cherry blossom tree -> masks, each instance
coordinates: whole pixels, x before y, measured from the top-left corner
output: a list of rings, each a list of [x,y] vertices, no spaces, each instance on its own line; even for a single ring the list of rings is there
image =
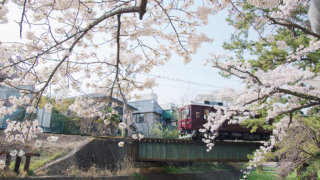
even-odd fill
[[[319,169],[318,162],[320,149],[319,138],[319,131],[316,127],[320,124],[319,115],[312,115],[312,123],[306,123],[311,120],[301,115],[304,111],[319,107],[320,103],[319,49],[320,45],[317,23],[317,17],[312,17],[316,14],[318,1],[313,2],[309,12],[313,28],[310,27],[308,16],[309,0],[297,0],[283,1],[275,0],[271,1],[263,0],[250,0],[246,1],[228,1],[230,14],[228,20],[236,30],[229,43],[224,44],[225,49],[231,50],[234,56],[214,53],[206,62],[219,69],[224,76],[236,76],[246,85],[244,89],[236,91],[231,89],[225,90],[220,94],[220,98],[233,98],[233,103],[227,107],[217,107],[217,112],[210,115],[209,122],[203,126],[202,132],[207,132],[205,140],[210,151],[214,145],[214,141],[218,134],[218,129],[224,122],[250,124],[249,121],[262,122],[253,120],[258,114],[264,122],[273,122],[274,130],[269,142],[256,151],[249,164],[248,171],[245,171],[244,179],[251,169],[260,165],[265,160],[270,160],[276,156],[281,162],[279,173],[283,178],[296,169],[304,169],[306,176],[300,176],[306,179],[314,178]],[[293,143],[297,149],[292,149]],[[307,170],[306,166],[312,167]],[[296,138],[296,142],[291,141]]]

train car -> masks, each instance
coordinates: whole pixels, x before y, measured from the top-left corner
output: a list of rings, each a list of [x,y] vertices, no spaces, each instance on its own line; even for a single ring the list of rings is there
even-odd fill
[[[223,106],[223,103],[219,102],[215,102],[205,101],[204,104],[194,103],[183,106],[178,109],[179,115],[178,125],[178,129],[180,133],[180,139],[190,138],[195,139],[201,139],[202,137],[201,132],[200,134],[199,129],[203,128],[203,124],[207,123],[208,115],[211,112],[216,112],[215,106]],[[272,132],[264,130],[259,127],[255,133],[251,133],[249,129],[245,127],[238,124],[228,124],[227,120],[219,129],[219,135],[216,140],[267,140]]]

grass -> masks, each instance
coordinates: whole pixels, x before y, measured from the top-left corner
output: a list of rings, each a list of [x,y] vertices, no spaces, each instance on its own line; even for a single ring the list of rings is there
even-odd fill
[[[33,175],[33,171],[38,168],[44,165],[49,162],[54,160],[60,157],[65,153],[62,152],[57,152],[57,153],[47,156],[34,157],[32,158],[31,159],[29,167],[29,171],[28,173],[29,175]],[[23,171],[25,160],[23,157],[22,160],[20,164],[20,172]],[[14,170],[15,161],[12,161],[10,164],[10,169]]]
[[[56,159],[63,155],[63,152],[58,152],[49,156],[42,156],[35,158],[36,157],[32,158],[31,157],[31,161],[29,166],[29,170],[27,174],[29,175],[33,175],[34,170],[46,164],[47,163]],[[20,163],[20,169],[19,167],[20,173],[21,173],[25,172],[23,171],[25,160],[23,157],[22,160]],[[10,164],[10,169],[12,170],[14,169],[15,161],[12,161]]]
[[[65,153],[62,152],[58,152],[49,156],[43,157],[38,160],[34,161],[31,160],[30,166],[29,169],[31,171],[33,171],[38,168],[44,165],[49,162],[54,160],[60,157]]]
[[[260,173],[255,170],[254,169],[246,179],[247,180],[277,180],[279,179],[275,171],[277,169],[275,168],[270,167],[266,166],[268,167],[264,167],[264,171]],[[285,180],[297,180],[296,172],[292,172]],[[318,177],[320,177],[320,172],[318,172]],[[319,180],[320,180],[320,178],[318,178]]]
[[[256,171],[252,171],[250,175],[248,176],[246,180],[275,180],[279,179],[277,175],[274,171],[264,171],[260,173],[259,173]],[[288,180],[295,180],[297,179],[296,176],[295,172],[291,174],[285,179]]]
[[[217,163],[212,163],[203,162],[199,163],[193,163],[192,165],[183,167],[177,167],[169,166],[165,168],[165,172],[169,174],[179,174],[189,172],[206,171],[221,169],[227,169],[229,168],[224,165],[220,165]]]

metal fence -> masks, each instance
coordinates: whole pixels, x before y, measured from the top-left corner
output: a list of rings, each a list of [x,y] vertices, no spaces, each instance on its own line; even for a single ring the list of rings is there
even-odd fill
[[[67,134],[82,134],[80,130],[80,120],[76,120],[59,112],[55,111],[47,111],[43,109],[38,109],[35,115],[34,115],[37,120],[38,120],[41,127],[43,128],[44,132],[62,133]],[[6,120],[10,120],[21,121],[25,120],[28,117],[30,117],[30,115],[26,113],[24,109],[17,109],[15,112],[10,115],[5,115],[3,119],[2,117],[0,120],[0,129],[5,129],[7,126]]]

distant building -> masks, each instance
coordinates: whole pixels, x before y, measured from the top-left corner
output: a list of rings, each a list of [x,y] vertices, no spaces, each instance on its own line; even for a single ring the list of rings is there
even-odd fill
[[[82,97],[89,97],[94,99],[96,103],[102,102],[111,103],[113,104],[113,108],[118,112],[120,122],[124,121],[123,120],[123,113],[124,103],[118,99],[109,97],[104,94],[100,93],[92,93],[84,95],[80,96]],[[127,113],[126,122],[125,122],[128,126],[128,135],[131,135],[134,130],[133,125],[134,124],[133,119],[133,111],[138,110],[133,106],[129,104],[127,106],[128,115]],[[100,133],[104,131],[106,131],[105,127],[101,129],[102,126],[98,127],[100,125],[98,125],[94,127],[96,129],[92,130],[94,122],[95,119],[86,119],[88,120],[86,124],[84,124],[84,125],[86,129],[81,128],[84,133],[92,132],[95,133]],[[113,127],[110,133],[108,134],[115,135],[114,128],[119,128],[117,127]],[[77,97],[70,97],[72,98],[67,98],[70,99],[74,99]],[[66,114],[70,115],[71,111]],[[106,135],[102,133],[101,135]],[[93,132],[93,131],[97,131],[98,132]]]
[[[123,109],[124,105],[123,101],[120,100],[112,97],[112,98],[109,97],[104,94],[100,93],[89,93],[91,94],[81,95],[84,97],[89,97],[95,99],[96,102],[110,102],[116,104],[115,109],[119,114],[120,116],[120,121],[122,122]],[[134,110],[136,110],[136,107],[132,106],[133,105],[128,104],[127,109],[128,107],[129,115],[128,120],[129,120],[128,124],[131,124],[132,122],[132,115]]]
[[[51,110],[50,112],[43,109],[37,109],[36,118],[39,122],[40,126],[46,131],[50,127],[51,115]],[[23,121],[26,115],[25,112],[23,108],[18,108],[16,111],[11,114],[6,115],[2,118],[0,120],[0,128],[5,128],[7,127],[6,120],[16,120]],[[18,89],[0,86],[0,99],[2,100],[6,100],[4,106],[8,106],[7,107],[11,105],[8,101],[8,98],[11,96],[21,97]],[[31,86],[23,86],[23,89],[27,89],[32,90],[33,87]]]
[[[162,120],[163,110],[159,104],[154,100],[143,100],[139,101],[134,101],[127,103],[134,107],[138,109],[133,112],[133,121],[136,127],[138,132],[141,132],[146,135],[149,135],[149,131],[152,126],[156,123],[162,123]]]
[[[175,104],[173,103],[169,103],[167,104],[161,105],[161,106],[163,109],[163,125],[168,126],[177,126],[177,120],[178,122],[177,113],[177,108]]]
[[[0,85],[0,99],[5,101],[4,106],[8,107],[12,105],[8,100],[10,96],[20,97],[20,93],[19,89],[34,90],[34,86],[30,85],[26,85],[20,86],[16,88],[12,88]],[[11,114],[7,114],[2,118],[0,118],[0,129],[8,127],[7,126],[6,120],[16,120],[21,121],[25,119],[26,115],[26,113],[23,107],[21,107]],[[36,115],[36,119],[39,121],[40,125],[45,131],[50,127],[51,115],[51,110],[50,112],[46,111],[43,109],[37,109]],[[0,82],[4,81],[5,79],[9,79],[18,78],[18,75],[16,74],[9,76],[7,74],[0,71]],[[12,67],[16,69],[20,71],[16,66]],[[0,67],[4,65],[0,63]],[[31,97],[31,94],[27,96]]]

